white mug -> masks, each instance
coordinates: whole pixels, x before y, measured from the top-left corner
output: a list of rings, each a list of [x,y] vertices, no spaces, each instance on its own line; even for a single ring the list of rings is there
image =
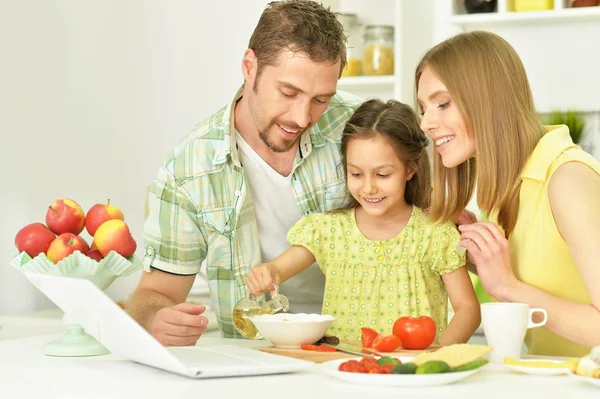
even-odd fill
[[[494,348],[489,357],[490,362],[499,363],[503,363],[505,357],[520,359],[522,349],[527,329],[542,326],[547,323],[547,311],[541,308],[530,308],[528,304],[520,303],[490,302],[481,305],[481,312],[483,328],[486,339],[488,345]],[[541,312],[544,317],[542,321],[538,323],[533,323],[532,316],[536,312]]]

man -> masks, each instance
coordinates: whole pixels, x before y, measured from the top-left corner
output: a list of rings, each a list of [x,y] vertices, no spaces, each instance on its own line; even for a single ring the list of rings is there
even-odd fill
[[[149,195],[149,214],[145,227],[145,270],[130,303],[129,313],[164,345],[193,345],[206,329],[207,319],[201,315],[205,306],[184,303],[202,262],[206,260],[210,291],[221,333],[226,337],[241,337],[233,326],[232,311],[236,302],[249,294],[245,282],[249,270],[257,264],[272,260],[290,246],[286,240],[287,230],[304,215],[339,208],[347,197],[340,168],[339,145],[344,124],[361,101],[356,97],[336,92],[337,81],[346,62],[345,38],[342,27],[333,13],[312,1],[289,0],[269,3],[259,20],[242,61],[244,84],[231,103],[199,125],[177,145],[162,166]],[[289,298],[293,312],[320,312],[325,279],[316,264],[293,280],[285,283],[279,290]]]

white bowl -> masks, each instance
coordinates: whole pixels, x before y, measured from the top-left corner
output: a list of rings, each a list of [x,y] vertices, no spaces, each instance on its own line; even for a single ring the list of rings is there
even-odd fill
[[[299,348],[304,344],[312,344],[322,338],[335,319],[335,317],[327,315],[298,313],[300,314],[281,313],[271,315],[268,314],[250,317],[250,319],[264,338],[272,343],[274,347],[283,348]]]

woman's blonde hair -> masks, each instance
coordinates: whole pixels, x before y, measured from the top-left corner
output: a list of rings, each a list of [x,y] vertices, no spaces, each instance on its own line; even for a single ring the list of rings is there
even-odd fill
[[[475,158],[471,158],[454,168],[443,167],[440,155],[434,151],[433,160],[433,190],[430,217],[435,220],[455,220],[470,201],[477,182],[477,198],[479,208],[496,216],[507,237],[515,226],[518,210],[521,181],[520,174],[531,153],[544,133],[544,129],[537,115],[525,69],[518,55],[511,45],[499,36],[490,32],[474,31],[455,36],[435,46],[426,53],[417,67],[415,75],[415,87],[417,91],[420,77],[427,68],[443,82],[464,120],[468,135],[475,140]]]
[[[395,151],[399,159],[409,170],[416,171],[411,179],[407,181],[404,196],[407,203],[422,208],[426,208],[430,206],[431,183],[431,172],[429,160],[426,148],[428,144],[428,139],[420,128],[418,116],[411,107],[395,100],[390,100],[386,102],[376,99],[372,99],[365,102],[358,108],[346,124],[343,132],[340,149],[344,173],[347,183],[347,151],[349,143],[353,140],[358,139],[373,138],[379,135],[385,138]],[[359,204],[353,197],[351,201],[344,209],[353,208]]]

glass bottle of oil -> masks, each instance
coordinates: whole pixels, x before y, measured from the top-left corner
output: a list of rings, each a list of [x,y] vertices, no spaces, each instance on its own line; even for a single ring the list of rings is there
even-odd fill
[[[258,330],[250,320],[251,317],[263,314],[265,313],[254,295],[250,294],[248,297],[241,300],[237,303],[233,311],[233,322],[236,329],[241,335],[248,339],[261,339],[262,337]]]
[[[285,312],[289,310],[289,303],[288,298],[278,292],[278,286],[275,284],[273,295],[269,301],[259,301],[255,295],[251,294],[246,298],[244,298],[237,303],[234,308],[232,317],[233,317],[234,326],[241,335],[248,339],[260,339],[263,337],[250,319],[251,317],[266,314],[274,314],[280,311]]]

